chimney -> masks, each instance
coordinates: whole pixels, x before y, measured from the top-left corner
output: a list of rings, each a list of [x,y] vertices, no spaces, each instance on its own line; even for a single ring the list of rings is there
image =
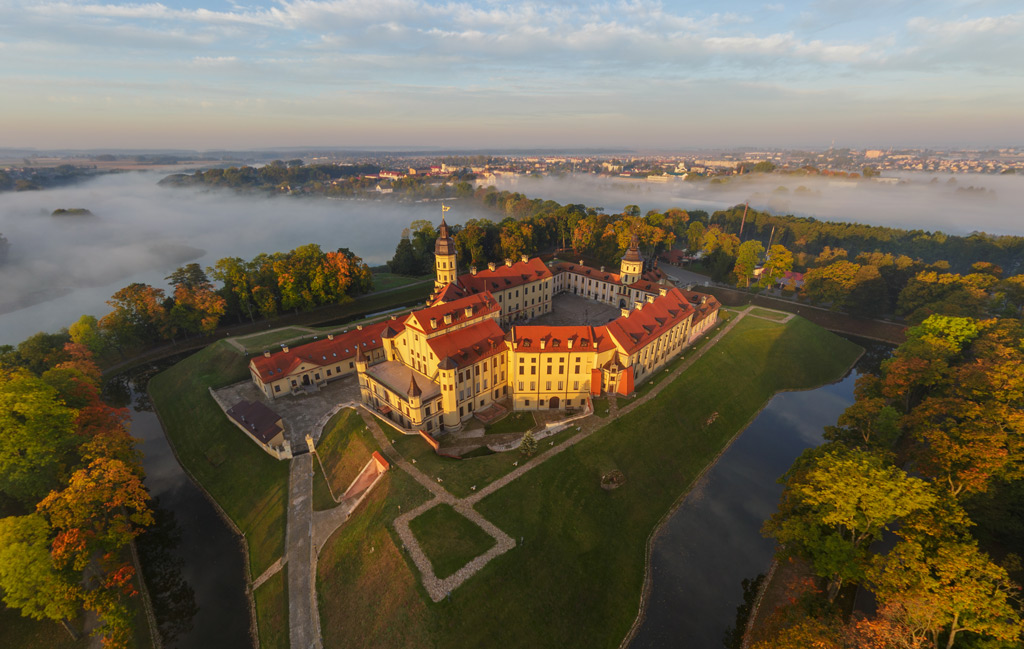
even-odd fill
[[[546,347],[546,339],[542,338],[540,340],[540,346],[541,350],[544,350]]]
[[[327,337],[328,340],[334,340],[334,334],[328,334]]]
[[[662,296],[666,296],[668,291],[668,289],[664,287],[660,287],[662,288],[659,288],[659,295]]]
[[[584,262],[581,258],[578,263],[578,265],[583,266],[584,264]]]
[[[488,264],[488,268],[490,271],[494,271],[496,267],[495,263],[493,262],[489,262]]]
[[[523,263],[527,263],[529,259],[527,255],[526,254],[522,254],[521,256],[521,260]]]
[[[357,325],[357,330],[363,330],[363,325],[359,324],[361,325]]]
[[[473,307],[471,306],[466,306],[464,312],[466,317],[472,317],[473,315]]]
[[[644,303],[639,301],[635,303],[634,308],[637,310],[641,310],[643,306]]]
[[[287,345],[283,345],[282,347],[282,351],[286,353],[290,352],[289,351],[289,347]]]
[[[630,313],[630,309],[626,308],[621,308],[620,311],[620,316],[623,317],[628,317]]]
[[[654,295],[648,294],[646,297],[646,301],[649,303],[654,303],[655,297]]]
[[[702,295],[701,300],[701,304],[706,304],[707,302],[708,296],[706,295]]]
[[[470,268],[470,274],[475,276],[477,273],[477,269],[475,265],[471,265]]]
[[[506,258],[505,261],[505,266],[507,267],[511,267],[513,262],[512,263],[512,259],[508,258]]]
[[[268,359],[271,355],[271,353],[269,350],[265,350],[263,354],[265,358],[266,356]]]
[[[567,345],[568,349],[572,349],[574,344],[574,340],[571,336],[567,341]]]
[[[446,313],[443,318],[445,324],[451,324],[453,318],[451,313]]]
[[[430,321],[430,328],[433,329],[437,328],[437,322],[438,322],[436,318],[431,318]]]
[[[600,268],[600,272],[605,272],[606,268],[603,264]]]

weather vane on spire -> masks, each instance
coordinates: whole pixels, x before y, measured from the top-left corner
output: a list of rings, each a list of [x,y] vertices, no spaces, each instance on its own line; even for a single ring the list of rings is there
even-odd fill
[[[445,206],[447,205],[442,204],[442,214],[450,210],[450,206]]]

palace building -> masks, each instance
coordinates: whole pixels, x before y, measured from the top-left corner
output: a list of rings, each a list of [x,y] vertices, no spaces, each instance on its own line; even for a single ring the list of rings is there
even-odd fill
[[[583,410],[591,397],[612,393],[629,396],[637,383],[646,380],[717,322],[719,303],[711,296],[675,288],[660,271],[646,272],[635,235],[616,274],[579,264],[557,263],[549,267],[538,258],[524,258],[458,274],[454,241],[443,218],[435,248],[436,285],[427,306],[401,317],[366,326],[302,346],[255,358],[250,362],[251,378],[269,399],[309,389],[356,372],[362,402],[400,428],[434,435],[457,429],[475,413],[499,402],[515,410]],[[602,326],[554,326],[525,323],[552,310],[553,299],[560,293],[570,293],[620,308],[621,316]]]

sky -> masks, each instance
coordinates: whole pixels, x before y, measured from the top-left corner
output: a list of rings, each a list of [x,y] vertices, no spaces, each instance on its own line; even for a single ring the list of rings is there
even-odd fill
[[[668,150],[708,147],[787,147],[992,146],[1024,145],[1024,5],[1018,0],[816,0],[768,2],[523,2],[500,0],[331,0],[111,2],[100,0],[0,0],[0,146],[51,148],[247,148],[295,146],[489,148],[622,148]]]

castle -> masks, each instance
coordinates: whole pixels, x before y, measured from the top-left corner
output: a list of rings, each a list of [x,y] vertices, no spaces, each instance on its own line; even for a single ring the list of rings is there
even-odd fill
[[[711,296],[675,288],[659,272],[646,272],[635,234],[616,274],[574,263],[545,264],[538,258],[521,258],[460,275],[457,268],[455,243],[443,218],[435,246],[435,287],[427,306],[402,317],[356,328],[340,335],[251,359],[251,379],[270,400],[356,372],[363,403],[401,428],[433,434],[460,429],[467,419],[501,401],[517,410],[582,410],[591,397],[612,393],[627,395],[717,322],[719,303]],[[602,326],[555,326],[520,324],[552,311],[552,301],[558,293],[571,293],[620,308],[622,316]]]

